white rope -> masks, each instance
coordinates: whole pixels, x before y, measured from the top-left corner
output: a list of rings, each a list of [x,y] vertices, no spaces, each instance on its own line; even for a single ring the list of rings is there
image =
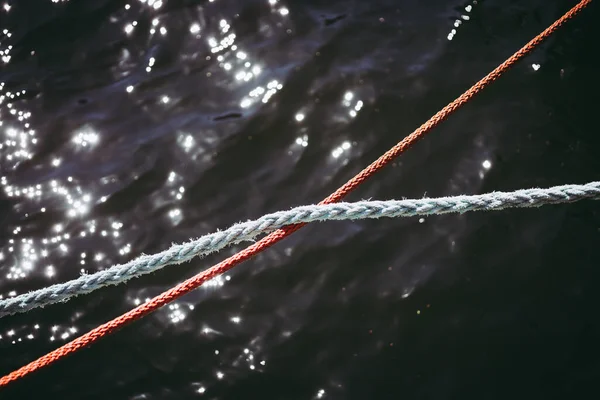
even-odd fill
[[[512,192],[495,192],[481,195],[448,197],[413,200],[369,201],[303,206],[266,215],[256,220],[237,224],[226,230],[206,235],[187,243],[175,245],[163,252],[152,255],[144,255],[125,264],[117,265],[102,271],[7,299],[0,300],[0,317],[12,314],[25,312],[34,308],[68,300],[75,296],[88,293],[109,285],[117,285],[135,277],[150,273],[169,265],[183,263],[197,256],[210,254],[232,244],[253,239],[261,234],[292,224],[331,220],[353,220],[386,217],[407,217],[421,215],[441,214],[483,210],[498,210],[517,207],[537,207],[542,205],[572,202],[584,199],[600,199],[600,182],[593,182],[582,185],[571,185],[559,186],[546,189],[529,189]]]

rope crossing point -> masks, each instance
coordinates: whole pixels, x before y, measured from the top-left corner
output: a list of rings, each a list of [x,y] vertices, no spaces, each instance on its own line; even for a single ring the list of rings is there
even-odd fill
[[[108,322],[101,325],[53,351],[22,367],[0,378],[0,387],[8,384],[48,365],[80,349],[117,330],[125,325],[154,311],[175,299],[193,290],[214,277],[225,272],[245,260],[250,258],[265,249],[271,246],[303,226],[300,224],[283,227],[250,246],[220,263],[170,289],[147,302]],[[347,194],[406,150],[461,106],[500,76],[566,22],[571,19],[583,9],[590,4],[592,0],[581,0],[579,3],[533,39],[504,62],[431,118],[416,130],[324,200],[319,204],[328,204],[338,202]]]
[[[125,264],[112,267],[94,274],[81,276],[77,279],[38,290],[12,298],[0,301],[0,317],[12,314],[25,312],[35,308],[65,301],[75,296],[86,294],[106,286],[123,283],[133,278],[156,271],[168,265],[182,263],[195,257],[212,253],[232,244],[247,240],[251,240],[263,233],[267,233],[287,225],[332,220],[350,220],[371,219],[385,217],[391,218],[466,212],[499,210],[510,208],[538,207],[543,205],[573,202],[585,199],[600,199],[600,182],[592,182],[584,185],[565,185],[542,189],[535,188],[508,192],[495,192],[481,195],[428,198],[412,200],[368,201],[322,205],[307,205],[266,215],[256,220],[237,224],[226,230],[206,235],[187,243],[175,245],[163,252],[149,256],[143,256]]]

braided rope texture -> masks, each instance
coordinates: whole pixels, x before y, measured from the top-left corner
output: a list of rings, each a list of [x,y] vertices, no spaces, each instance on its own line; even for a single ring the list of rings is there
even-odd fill
[[[553,204],[600,198],[600,182],[594,182],[582,185],[567,185],[541,189],[536,188],[507,192],[495,192],[481,195],[434,198],[428,198],[416,200],[364,201],[353,203],[340,203],[328,205],[307,205],[266,215],[256,220],[237,224],[226,230],[206,235],[187,243],[175,245],[163,252],[153,255],[145,255],[122,265],[118,265],[90,275],[84,275],[72,281],[54,285],[12,298],[0,301],[0,317],[16,313],[21,313],[36,308],[59,302],[63,302],[75,296],[86,294],[106,286],[121,284],[133,278],[156,271],[168,265],[182,263],[195,257],[210,254],[232,244],[253,239],[261,234],[269,232],[287,225],[333,220],[355,220],[388,217],[392,218],[477,211],[501,210],[508,208],[538,207],[547,204]]]
[[[302,224],[286,226],[273,232],[259,241],[216,265],[192,277],[141,305],[105,323],[18,369],[0,378],[0,387],[5,386],[12,382],[51,364],[67,356],[136,320],[160,308],[166,304],[188,293],[214,277],[223,273],[278,242],[303,226]],[[328,204],[338,202],[351,191],[402,153],[461,106],[504,73],[519,60],[529,53],[538,45],[590,4],[592,0],[582,0],[503,63],[417,129],[319,204]]]

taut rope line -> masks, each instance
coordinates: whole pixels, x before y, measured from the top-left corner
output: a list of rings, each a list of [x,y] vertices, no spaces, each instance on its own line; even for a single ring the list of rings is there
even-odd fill
[[[52,363],[84,347],[130,323],[154,311],[168,303],[193,290],[212,278],[225,272],[247,259],[278,242],[303,226],[303,224],[296,224],[287,226],[274,232],[257,242],[236,254],[159,295],[149,301],[110,321],[99,326],[53,351],[22,367],[0,378],[0,386],[4,386]],[[589,4],[593,0],[581,0],[580,2],[508,59],[474,85],[459,97],[441,110],[420,127],[396,145],[320,203],[327,204],[338,202],[351,191],[402,153],[428,132],[510,68],[516,62],[530,52],[540,43],[547,38],[562,25],[573,17]]]

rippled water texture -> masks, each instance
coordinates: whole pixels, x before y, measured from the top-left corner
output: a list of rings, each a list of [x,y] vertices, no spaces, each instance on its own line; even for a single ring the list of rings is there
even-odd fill
[[[4,298],[102,269],[262,214],[321,200],[572,7],[576,1],[200,0],[7,0],[0,8],[0,295]],[[600,215],[597,202],[532,209],[396,220],[312,224],[227,274],[81,352],[8,387],[1,399],[436,399],[577,398],[596,392],[600,372],[599,267]],[[600,165],[597,117],[600,103],[598,4],[594,4],[394,163],[358,189],[348,200],[469,194],[599,180]],[[243,248],[239,246],[62,304],[0,320],[0,372],[2,376]]]

